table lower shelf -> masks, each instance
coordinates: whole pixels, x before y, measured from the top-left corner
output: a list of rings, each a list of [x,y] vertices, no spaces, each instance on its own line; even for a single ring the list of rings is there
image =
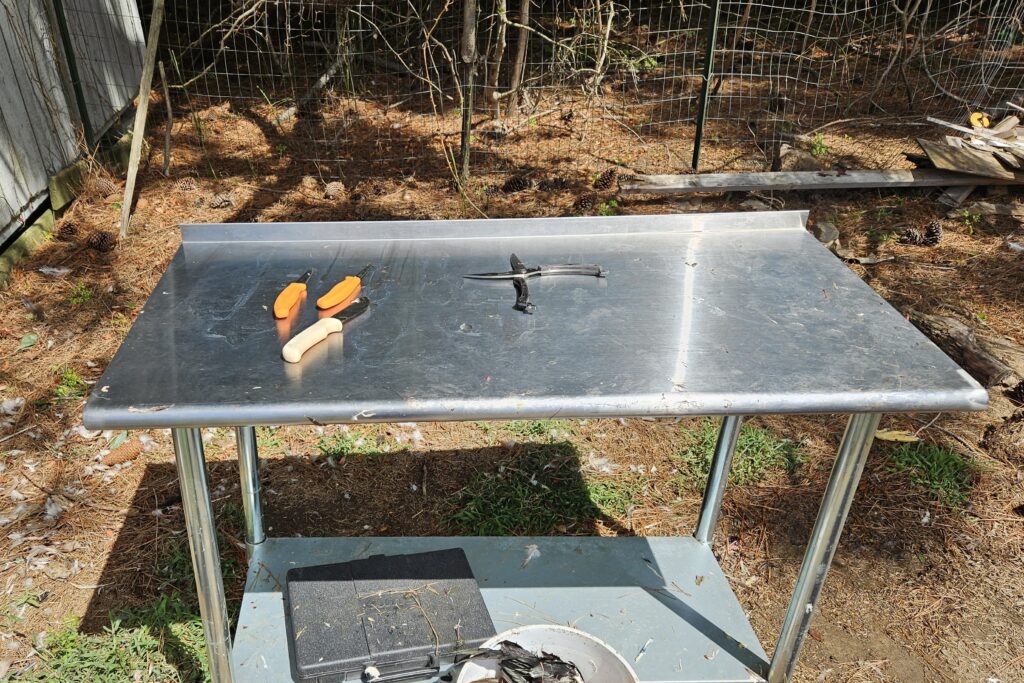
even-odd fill
[[[285,631],[282,586],[290,568],[351,560],[379,554],[394,555],[461,547],[466,553],[497,631],[524,624],[551,623],[570,625],[591,633],[612,646],[632,665],[643,683],[742,682],[759,681],[767,667],[765,654],[710,549],[691,538],[636,537],[622,538],[570,537],[428,537],[364,538],[271,538],[257,546],[250,564],[234,642],[233,657],[237,683],[285,683],[291,680]],[[647,643],[647,648],[639,661],[635,659]]]

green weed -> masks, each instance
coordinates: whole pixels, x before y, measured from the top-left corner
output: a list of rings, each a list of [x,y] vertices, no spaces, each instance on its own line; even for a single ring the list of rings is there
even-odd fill
[[[815,157],[819,157],[827,155],[830,151],[830,149],[825,142],[824,134],[816,133],[811,142],[810,153]]]
[[[598,215],[609,216],[618,215],[619,211],[619,205],[616,199],[610,199],[600,204],[597,208]]]
[[[983,218],[981,214],[974,213],[968,210],[964,210],[961,214],[961,221],[967,233],[968,234],[973,235],[975,231],[981,227]]]
[[[86,384],[73,368],[66,366],[61,369],[59,381],[55,394],[58,399],[73,399],[82,397],[87,386]]]
[[[278,449],[284,444],[276,428],[264,426],[258,426],[256,430],[257,447],[260,452],[271,449]]]
[[[593,500],[579,472],[579,462],[572,444],[562,442],[553,444],[526,444],[521,458],[514,463],[503,466],[496,472],[478,473],[462,491],[457,502],[458,509],[447,520],[448,526],[456,533],[473,536],[502,535],[542,535],[581,526],[601,516],[601,510]]]
[[[134,680],[147,681],[175,681],[184,680],[161,652],[161,642],[153,629],[145,625],[134,628],[123,628],[120,620],[113,620],[102,634],[79,634],[76,622],[70,621],[61,629],[50,635],[45,646],[40,652],[40,667],[14,679],[33,682],[90,683],[121,683]]]
[[[804,462],[805,458],[799,445],[787,439],[780,439],[764,428],[747,424],[742,427],[738,438],[729,479],[730,484],[747,485],[761,482],[773,469],[780,468],[788,474],[795,475]],[[687,431],[688,444],[673,456],[678,463],[682,480],[694,488],[703,490],[709,474],[719,430],[719,421],[703,420],[695,431]]]
[[[501,424],[499,428],[506,433],[522,438],[546,438],[550,440],[555,440],[574,433],[570,422],[562,420],[542,419],[540,420],[530,420],[512,421]]]
[[[380,452],[375,440],[371,435],[350,431],[340,431],[334,434],[322,436],[318,443],[318,447],[323,457],[342,457],[350,455],[369,455]]]
[[[947,505],[954,507],[962,507],[967,504],[975,479],[975,467],[973,461],[960,454],[937,445],[923,442],[901,444],[890,452],[890,471],[906,473],[911,483],[928,491],[934,498]]]
[[[93,297],[93,292],[84,282],[79,281],[72,290],[69,296],[69,302],[73,305],[79,306],[89,302]]]

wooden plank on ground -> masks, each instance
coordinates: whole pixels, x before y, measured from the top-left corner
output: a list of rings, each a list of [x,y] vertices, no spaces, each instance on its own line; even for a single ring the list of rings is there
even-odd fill
[[[1002,165],[992,154],[966,147],[957,149],[945,144],[926,140],[918,139],[918,143],[937,168],[952,171],[980,176],[1011,179],[1015,176],[1012,171],[1005,169]]]
[[[736,191],[760,191],[867,189],[882,187],[943,187],[972,186],[982,184],[1001,185],[1024,184],[1024,174],[1010,174],[1010,178],[993,178],[983,181],[978,176],[933,169],[915,169],[911,170],[850,170],[840,175],[837,171],[775,172],[745,172],[681,175],[651,175],[637,176],[635,180],[622,181],[620,188],[623,193],[642,194],[679,194]]]

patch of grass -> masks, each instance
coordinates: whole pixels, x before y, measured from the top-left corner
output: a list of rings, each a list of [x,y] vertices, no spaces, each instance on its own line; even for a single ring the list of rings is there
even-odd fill
[[[923,442],[901,444],[890,452],[890,471],[906,473],[911,483],[928,491],[934,498],[947,505],[954,507],[962,507],[967,504],[975,479],[975,466],[972,460],[960,454],[937,445]]]
[[[93,293],[90,287],[85,282],[79,281],[74,287],[69,295],[69,302],[73,305],[79,306],[89,302],[93,297]]]
[[[284,444],[278,432],[278,429],[274,427],[258,426],[256,429],[257,449],[261,452],[268,449],[278,449]]]
[[[60,376],[58,385],[54,393],[58,399],[73,399],[82,397],[87,386],[84,381],[73,368],[66,366],[60,370]]]
[[[811,142],[810,153],[815,157],[819,157],[827,155],[829,153],[830,149],[825,142],[824,134],[816,133]]]
[[[774,469],[780,468],[792,476],[799,470],[805,459],[799,444],[787,439],[779,439],[767,429],[747,424],[742,427],[738,438],[729,479],[731,485],[748,485],[760,482]],[[708,478],[719,431],[720,423],[714,420],[703,420],[695,431],[687,431],[687,445],[673,456],[679,466],[681,479],[694,489],[703,489]]]
[[[500,425],[501,430],[512,435],[523,438],[538,438],[543,437],[552,440],[575,433],[571,425],[567,420],[543,419],[541,420],[527,420],[511,421]]]
[[[323,457],[342,457],[350,455],[371,455],[379,452],[374,438],[370,435],[352,431],[341,431],[334,434],[322,436],[318,442],[318,447]]]
[[[579,463],[574,446],[565,442],[550,444],[525,444],[522,455],[516,462],[503,466],[496,472],[479,472],[460,493],[457,503],[458,509],[448,517],[447,524],[453,532],[473,536],[502,535],[540,535],[571,532],[574,527],[582,532],[587,523],[600,517],[601,513],[579,471]]]
[[[70,621],[61,629],[51,634],[40,654],[40,667],[13,679],[22,681],[76,683],[122,683],[126,681],[172,681],[201,679],[184,679],[161,652],[161,642],[154,630],[145,625],[134,628],[123,628],[120,620],[113,620],[103,634],[79,634],[76,622]]]
[[[591,499],[603,513],[609,516],[624,517],[628,514],[630,507],[644,495],[644,487],[641,481],[634,478],[625,478],[621,479],[601,479],[587,483],[587,488]]]
[[[897,232],[893,230],[876,228],[868,228],[866,232],[869,242],[876,246],[880,246],[895,240],[897,236]]]

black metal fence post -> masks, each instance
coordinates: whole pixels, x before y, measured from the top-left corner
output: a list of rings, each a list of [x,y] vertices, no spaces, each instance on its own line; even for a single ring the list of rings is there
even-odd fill
[[[95,149],[96,142],[93,138],[93,132],[87,108],[78,68],[77,61],[70,35],[63,0],[53,0],[54,17],[56,22],[66,60],[69,73],[79,115],[83,128],[84,137],[90,152]]]
[[[714,52],[716,48],[720,9],[720,0],[712,0],[706,29],[707,33],[704,70],[694,141],[692,163],[693,171],[698,169],[701,147],[707,113],[711,80],[713,73]]]

